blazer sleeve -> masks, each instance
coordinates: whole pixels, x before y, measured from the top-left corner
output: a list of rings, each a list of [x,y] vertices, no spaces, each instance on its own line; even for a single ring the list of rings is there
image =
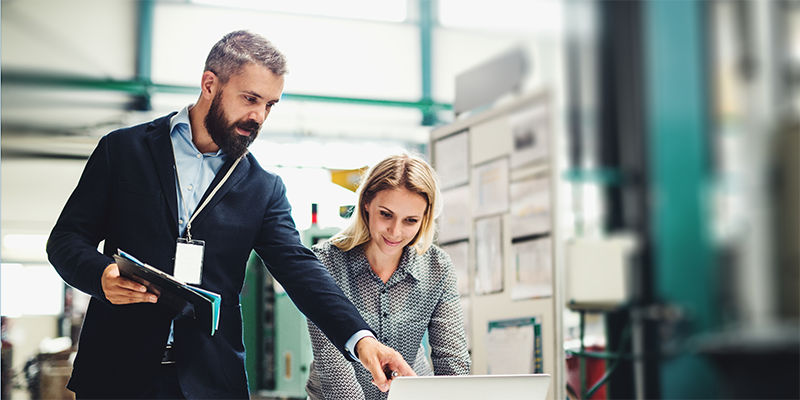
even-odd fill
[[[254,248],[277,281],[281,284],[300,311],[321,330],[348,360],[355,361],[345,349],[345,343],[352,335],[361,330],[372,331],[352,304],[337,285],[328,271],[317,258],[312,251],[302,244],[291,215],[291,208],[287,199],[285,187],[280,177],[275,176],[274,184],[270,192],[270,200],[265,211],[257,241]]]
[[[46,248],[49,260],[66,283],[109,304],[105,298],[101,283],[102,273],[109,264],[113,263],[113,259],[97,251],[99,243],[105,239],[108,218],[111,184],[108,145],[108,136],[102,138],[87,162],[78,184],[69,198],[49,237]]]
[[[445,273],[443,294],[435,308],[430,320],[428,328],[429,332],[429,341],[431,348],[431,360],[435,375],[469,375],[471,363],[466,344],[463,315],[454,269],[450,257],[443,253],[439,261],[443,263]]]

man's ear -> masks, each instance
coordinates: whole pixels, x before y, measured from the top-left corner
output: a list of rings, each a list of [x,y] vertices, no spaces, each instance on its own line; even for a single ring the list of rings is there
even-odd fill
[[[210,101],[213,99],[220,84],[219,78],[213,72],[209,71],[205,71],[202,76],[201,81],[201,96],[205,98]]]

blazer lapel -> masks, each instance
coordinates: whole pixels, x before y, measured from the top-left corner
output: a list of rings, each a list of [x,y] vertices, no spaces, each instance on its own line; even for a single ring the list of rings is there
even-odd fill
[[[170,118],[177,113],[173,113],[168,116],[161,119],[153,121],[148,128],[148,137],[155,167],[161,183],[163,192],[166,197],[174,223],[170,224],[176,237],[178,236],[177,215],[177,196],[174,171],[175,160],[170,135]]]
[[[250,167],[249,154],[247,155],[239,163],[228,179],[211,199],[207,205],[202,209],[193,222],[193,226],[199,225],[213,209],[230,189],[234,187],[239,181],[245,177]],[[218,172],[206,191],[198,204],[198,207],[204,203],[206,199],[221,181],[233,165],[236,160],[230,157]]]

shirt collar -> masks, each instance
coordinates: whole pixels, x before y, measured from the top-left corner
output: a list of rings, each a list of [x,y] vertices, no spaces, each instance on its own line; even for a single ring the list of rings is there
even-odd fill
[[[413,279],[418,280],[419,274],[420,263],[418,262],[420,259],[415,246],[406,246],[401,256],[400,265],[397,269],[402,269],[406,274],[410,275]]]
[[[177,135],[190,144],[192,148],[199,153],[192,140],[192,129],[189,114],[189,109],[194,105],[193,103],[187,105],[171,118],[170,125],[170,132],[174,142],[176,134]],[[206,153],[210,155],[219,156],[226,154],[221,149],[214,153]],[[184,124],[189,128],[184,130],[180,129],[176,130],[175,127],[180,124]]]
[[[403,250],[397,270],[395,272],[387,283],[390,284],[405,279],[407,275],[416,280],[419,274],[418,255],[415,247],[411,246],[406,246]],[[356,247],[349,252],[352,256],[347,264],[350,271],[351,276],[357,276],[366,273],[372,272],[364,250],[366,243]]]
[[[357,276],[366,273],[370,271],[370,267],[364,251],[364,244],[357,246],[348,252],[349,259],[347,265],[351,276]]]
[[[189,132],[191,132],[191,125],[188,112],[189,108],[195,104],[189,104],[184,107],[176,114],[171,118],[170,126],[170,130],[173,131],[176,125],[180,123],[184,123],[189,126]]]

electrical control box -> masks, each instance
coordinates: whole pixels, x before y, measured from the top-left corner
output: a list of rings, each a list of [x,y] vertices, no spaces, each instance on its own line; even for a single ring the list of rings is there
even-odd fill
[[[575,309],[613,309],[627,302],[630,298],[631,288],[629,268],[631,264],[629,259],[635,247],[635,240],[628,236],[616,236],[603,238],[585,238],[573,239],[566,244],[566,283],[567,307]]]

